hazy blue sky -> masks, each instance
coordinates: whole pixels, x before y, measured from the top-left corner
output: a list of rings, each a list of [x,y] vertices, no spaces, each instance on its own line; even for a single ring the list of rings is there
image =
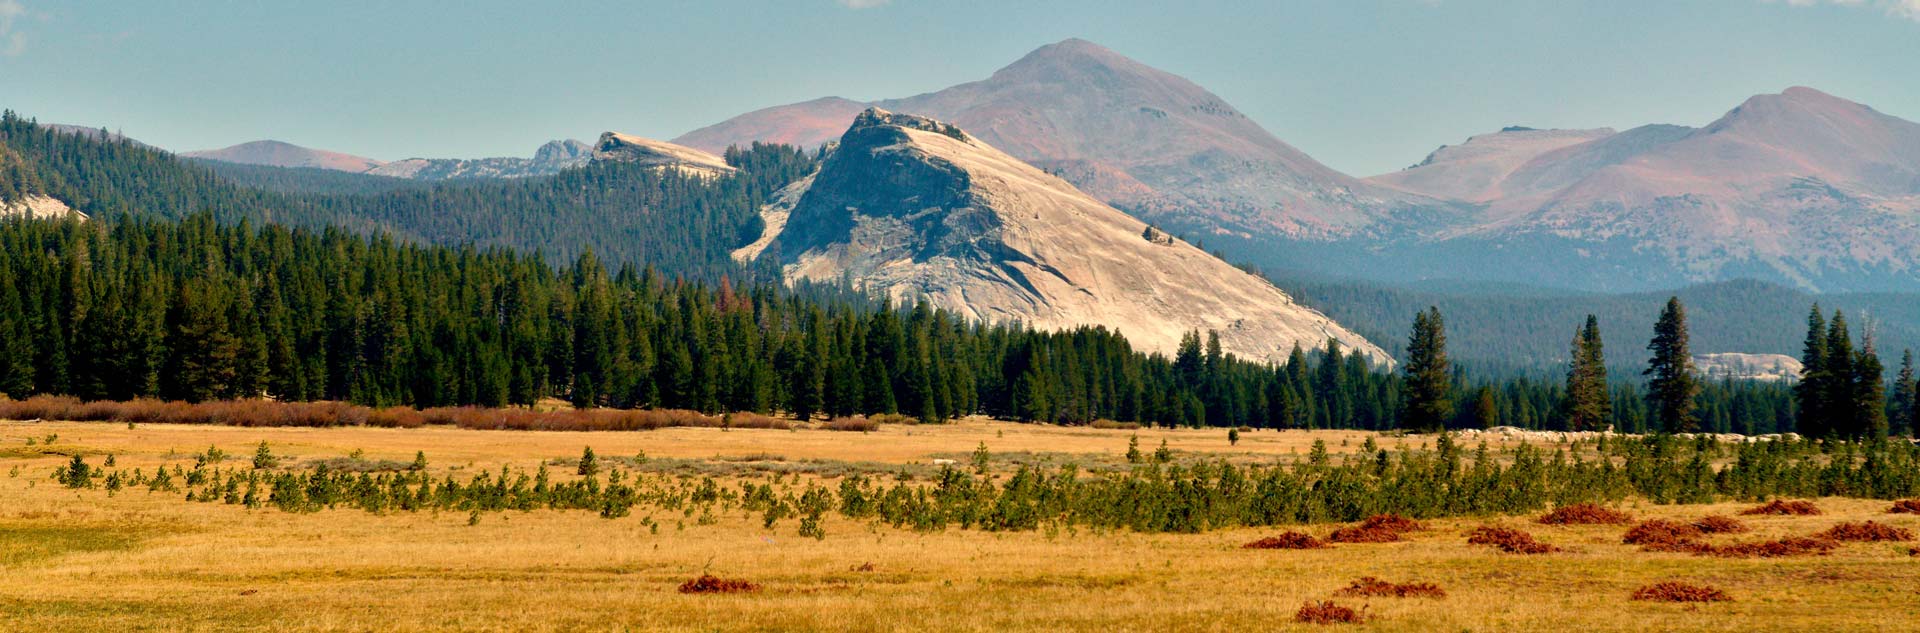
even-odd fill
[[[1035,47],[1069,37],[1086,38],[1206,86],[1290,143],[1342,171],[1367,176],[1414,163],[1436,146],[1507,125],[1582,127],[1706,123],[1753,94],[1805,84],[1920,121],[1920,0],[1606,0],[1574,2],[1519,0],[1350,0],[1214,2],[827,0],[639,2],[368,2],[0,0],[0,105],[51,122],[109,126],[171,150],[203,149],[266,137],[373,157],[527,155],[541,142],[562,136],[589,140],[607,128],[664,139],[747,110],[828,95],[862,99],[906,96],[984,77]]]

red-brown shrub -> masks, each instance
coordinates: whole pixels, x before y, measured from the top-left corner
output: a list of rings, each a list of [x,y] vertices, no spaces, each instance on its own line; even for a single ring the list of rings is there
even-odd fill
[[[1731,517],[1716,515],[1710,515],[1693,522],[1689,525],[1702,533],[1709,534],[1732,534],[1743,533],[1749,530],[1748,526],[1738,520]]]
[[[1553,525],[1598,525],[1623,524],[1632,521],[1631,515],[1596,504],[1582,503],[1560,507],[1538,518],[1539,523]]]
[[[785,430],[791,428],[791,424],[787,420],[752,412],[739,412],[731,414],[727,424],[730,428],[753,429],[774,429]]]
[[[1786,501],[1782,500],[1775,500],[1766,504],[1743,510],[1740,514],[1747,515],[1811,516],[1823,514],[1820,510],[1809,501],[1799,500]]]
[[[1494,526],[1482,526],[1475,529],[1468,539],[1469,544],[1492,546],[1505,552],[1519,554],[1540,554],[1560,551],[1558,547],[1536,541],[1530,534],[1516,529]]]
[[[831,418],[820,426],[823,430],[838,431],[870,432],[879,429],[879,423],[864,417],[856,416]]]
[[[1364,519],[1358,526],[1367,529],[1384,529],[1402,533],[1425,530],[1426,526],[1414,520],[1395,514],[1377,514]]]
[[[1716,587],[1673,581],[1666,581],[1643,587],[1632,593],[1632,600],[1640,601],[1683,602],[1708,602],[1731,601],[1731,596]]]
[[[1665,545],[1696,538],[1702,535],[1702,530],[1693,525],[1658,519],[1653,519],[1641,523],[1628,530],[1623,537],[1623,543],[1642,545]]]
[[[1836,541],[1868,542],[1885,541],[1910,541],[1914,538],[1913,531],[1871,521],[1859,523],[1840,523],[1816,536]]]
[[[726,593],[749,592],[759,590],[759,585],[748,581],[723,579],[707,574],[703,574],[697,578],[687,581],[678,587],[679,592],[688,594],[711,593]]]
[[[1353,581],[1348,587],[1335,592],[1336,596],[1355,597],[1419,597],[1442,598],[1446,597],[1446,592],[1437,585],[1429,582],[1393,583],[1373,577],[1363,577]]]
[[[1749,542],[1711,548],[1703,553],[1726,558],[1773,558],[1806,555],[1824,555],[1837,548],[1837,543],[1825,539],[1802,537],[1790,537],[1772,541]]]
[[[1357,525],[1336,529],[1330,535],[1328,540],[1340,543],[1379,543],[1400,541],[1405,532],[1424,530],[1425,526],[1413,520],[1395,514],[1382,514],[1368,517]]]
[[[1242,548],[1253,549],[1314,549],[1330,547],[1327,543],[1310,535],[1301,532],[1289,531],[1276,536],[1262,538],[1245,544]]]
[[[1338,605],[1330,601],[1313,602],[1309,600],[1296,612],[1295,619],[1298,622],[1316,624],[1336,624],[1347,623],[1356,624],[1363,622],[1363,616],[1357,611],[1351,608]]]
[[[1920,514],[1920,499],[1908,499],[1897,501],[1888,511],[1889,513],[1902,514]]]

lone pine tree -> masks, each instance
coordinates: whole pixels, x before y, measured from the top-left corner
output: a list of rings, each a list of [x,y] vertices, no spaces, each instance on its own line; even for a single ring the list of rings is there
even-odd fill
[[[1608,389],[1603,347],[1596,315],[1589,314],[1584,326],[1577,330],[1573,340],[1563,408],[1570,429],[1576,431],[1601,431],[1612,423],[1611,398]]]
[[[1443,320],[1437,306],[1416,314],[1408,347],[1408,360],[1405,366],[1405,391],[1402,424],[1404,428],[1426,432],[1441,431],[1454,414],[1454,405],[1451,395],[1451,379]]]
[[[1670,298],[1655,324],[1655,334],[1647,348],[1653,355],[1644,374],[1649,377],[1646,397],[1659,429],[1669,433],[1692,432],[1698,425],[1696,397],[1702,389],[1693,370],[1684,307],[1676,296]]]

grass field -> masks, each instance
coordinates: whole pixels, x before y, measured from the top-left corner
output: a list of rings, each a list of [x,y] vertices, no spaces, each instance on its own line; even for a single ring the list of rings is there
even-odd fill
[[[648,432],[590,433],[351,428],[325,429],[0,422],[0,589],[0,630],[326,630],[330,631],[485,630],[1247,630],[1348,628],[1380,631],[1909,630],[1920,620],[1920,558],[1908,553],[1915,543],[1852,543],[1828,555],[1774,559],[1730,559],[1643,551],[1619,541],[1626,526],[1544,526],[1524,516],[1437,520],[1400,542],[1299,551],[1245,550],[1239,545],[1282,529],[1233,529],[1190,535],[1072,530],[992,533],[954,529],[925,534],[829,516],[824,540],[796,537],[790,523],[766,531],[758,517],[736,512],[709,525],[642,507],[618,520],[580,511],[505,512],[481,516],[333,510],[302,514],[221,504],[190,504],[166,493],[66,489],[49,477],[76,452],[96,463],[111,453],[122,468],[181,464],[212,445],[244,461],[263,440],[292,466],[359,453],[358,459],[408,462],[424,450],[438,475],[573,459],[589,444],[600,455],[675,459],[735,476],[763,476],[737,465],[829,464],[854,469],[917,468],[941,458],[962,461],[982,442],[998,456],[1043,455],[1090,464],[1119,463],[1132,434],[1148,452],[1164,441],[1180,455],[1211,454],[1246,461],[1291,459],[1322,438],[1336,454],[1362,443],[1361,432],[1251,432],[1230,447],[1223,431],[1103,430],[970,421],[944,426],[887,426],[874,433],[676,428]],[[1889,502],[1822,498],[1823,517],[1741,517],[1755,529],[1730,541],[1810,534],[1842,521],[1872,521],[1920,529],[1920,516],[1885,514]],[[1524,529],[1565,552],[1524,557],[1467,544],[1467,532],[1488,522]],[[1335,598],[1332,593],[1361,576],[1438,583],[1446,598]],[[1666,579],[1708,584],[1727,591],[1733,601],[1694,605],[1631,601],[1635,589]],[[1363,610],[1365,625],[1324,627],[1293,622],[1303,602],[1328,599]],[[716,595],[684,595],[675,588],[702,573],[759,583],[758,592]],[[1680,519],[1735,512],[1749,504],[1658,506],[1628,503],[1635,517]],[[1324,537],[1333,525],[1291,527]],[[1388,437],[1383,447],[1422,439]]]

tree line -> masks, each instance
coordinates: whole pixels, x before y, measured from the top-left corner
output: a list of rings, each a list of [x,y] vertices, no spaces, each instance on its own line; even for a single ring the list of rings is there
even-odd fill
[[[1546,429],[1684,430],[1766,433],[1798,429],[1792,390],[1783,385],[1727,380],[1693,382],[1689,423],[1675,426],[1640,384],[1606,379],[1597,323],[1582,327],[1566,383],[1521,377],[1471,381],[1446,359],[1444,322],[1437,308],[1421,313],[1402,374],[1375,367],[1331,341],[1318,350],[1298,349],[1282,364],[1251,363],[1223,353],[1216,336],[1190,332],[1171,357],[1139,352],[1117,333],[1099,327],[1040,333],[1016,325],[972,323],[926,305],[890,306],[832,289],[681,281],[645,267],[605,265],[590,251],[564,267],[509,249],[413,245],[342,230],[223,224],[204,214],[177,221],[4,221],[0,231],[0,392],[16,397],[45,393],[114,400],[149,397],[194,401],[265,396],[288,401],[339,400],[379,406],[531,405],[544,398],[563,398],[579,406],[773,412],[798,416],[900,413],[931,421],[976,413],[1023,420],[1081,424],[1100,419],[1192,426],[1369,429],[1512,426]]]
[[[672,271],[673,275],[712,281],[770,275],[732,261],[730,250],[757,237],[763,225],[757,211],[774,191],[814,170],[815,156],[788,146],[760,144],[727,150],[725,159],[740,170],[734,175],[712,178],[614,161],[599,161],[549,177],[395,186],[374,176],[335,174],[321,176],[277,168],[229,166],[215,168],[124,139],[102,135],[65,133],[7,111],[0,115],[0,202],[28,194],[50,195],[97,219],[178,219],[207,213],[224,224],[247,220],[317,229],[335,226],[363,234],[386,234],[402,240],[459,246],[508,247],[569,261],[588,249],[611,261]],[[249,187],[233,181],[238,173],[241,181],[264,186],[283,180],[313,184],[324,177],[326,190],[359,193],[296,193]]]

